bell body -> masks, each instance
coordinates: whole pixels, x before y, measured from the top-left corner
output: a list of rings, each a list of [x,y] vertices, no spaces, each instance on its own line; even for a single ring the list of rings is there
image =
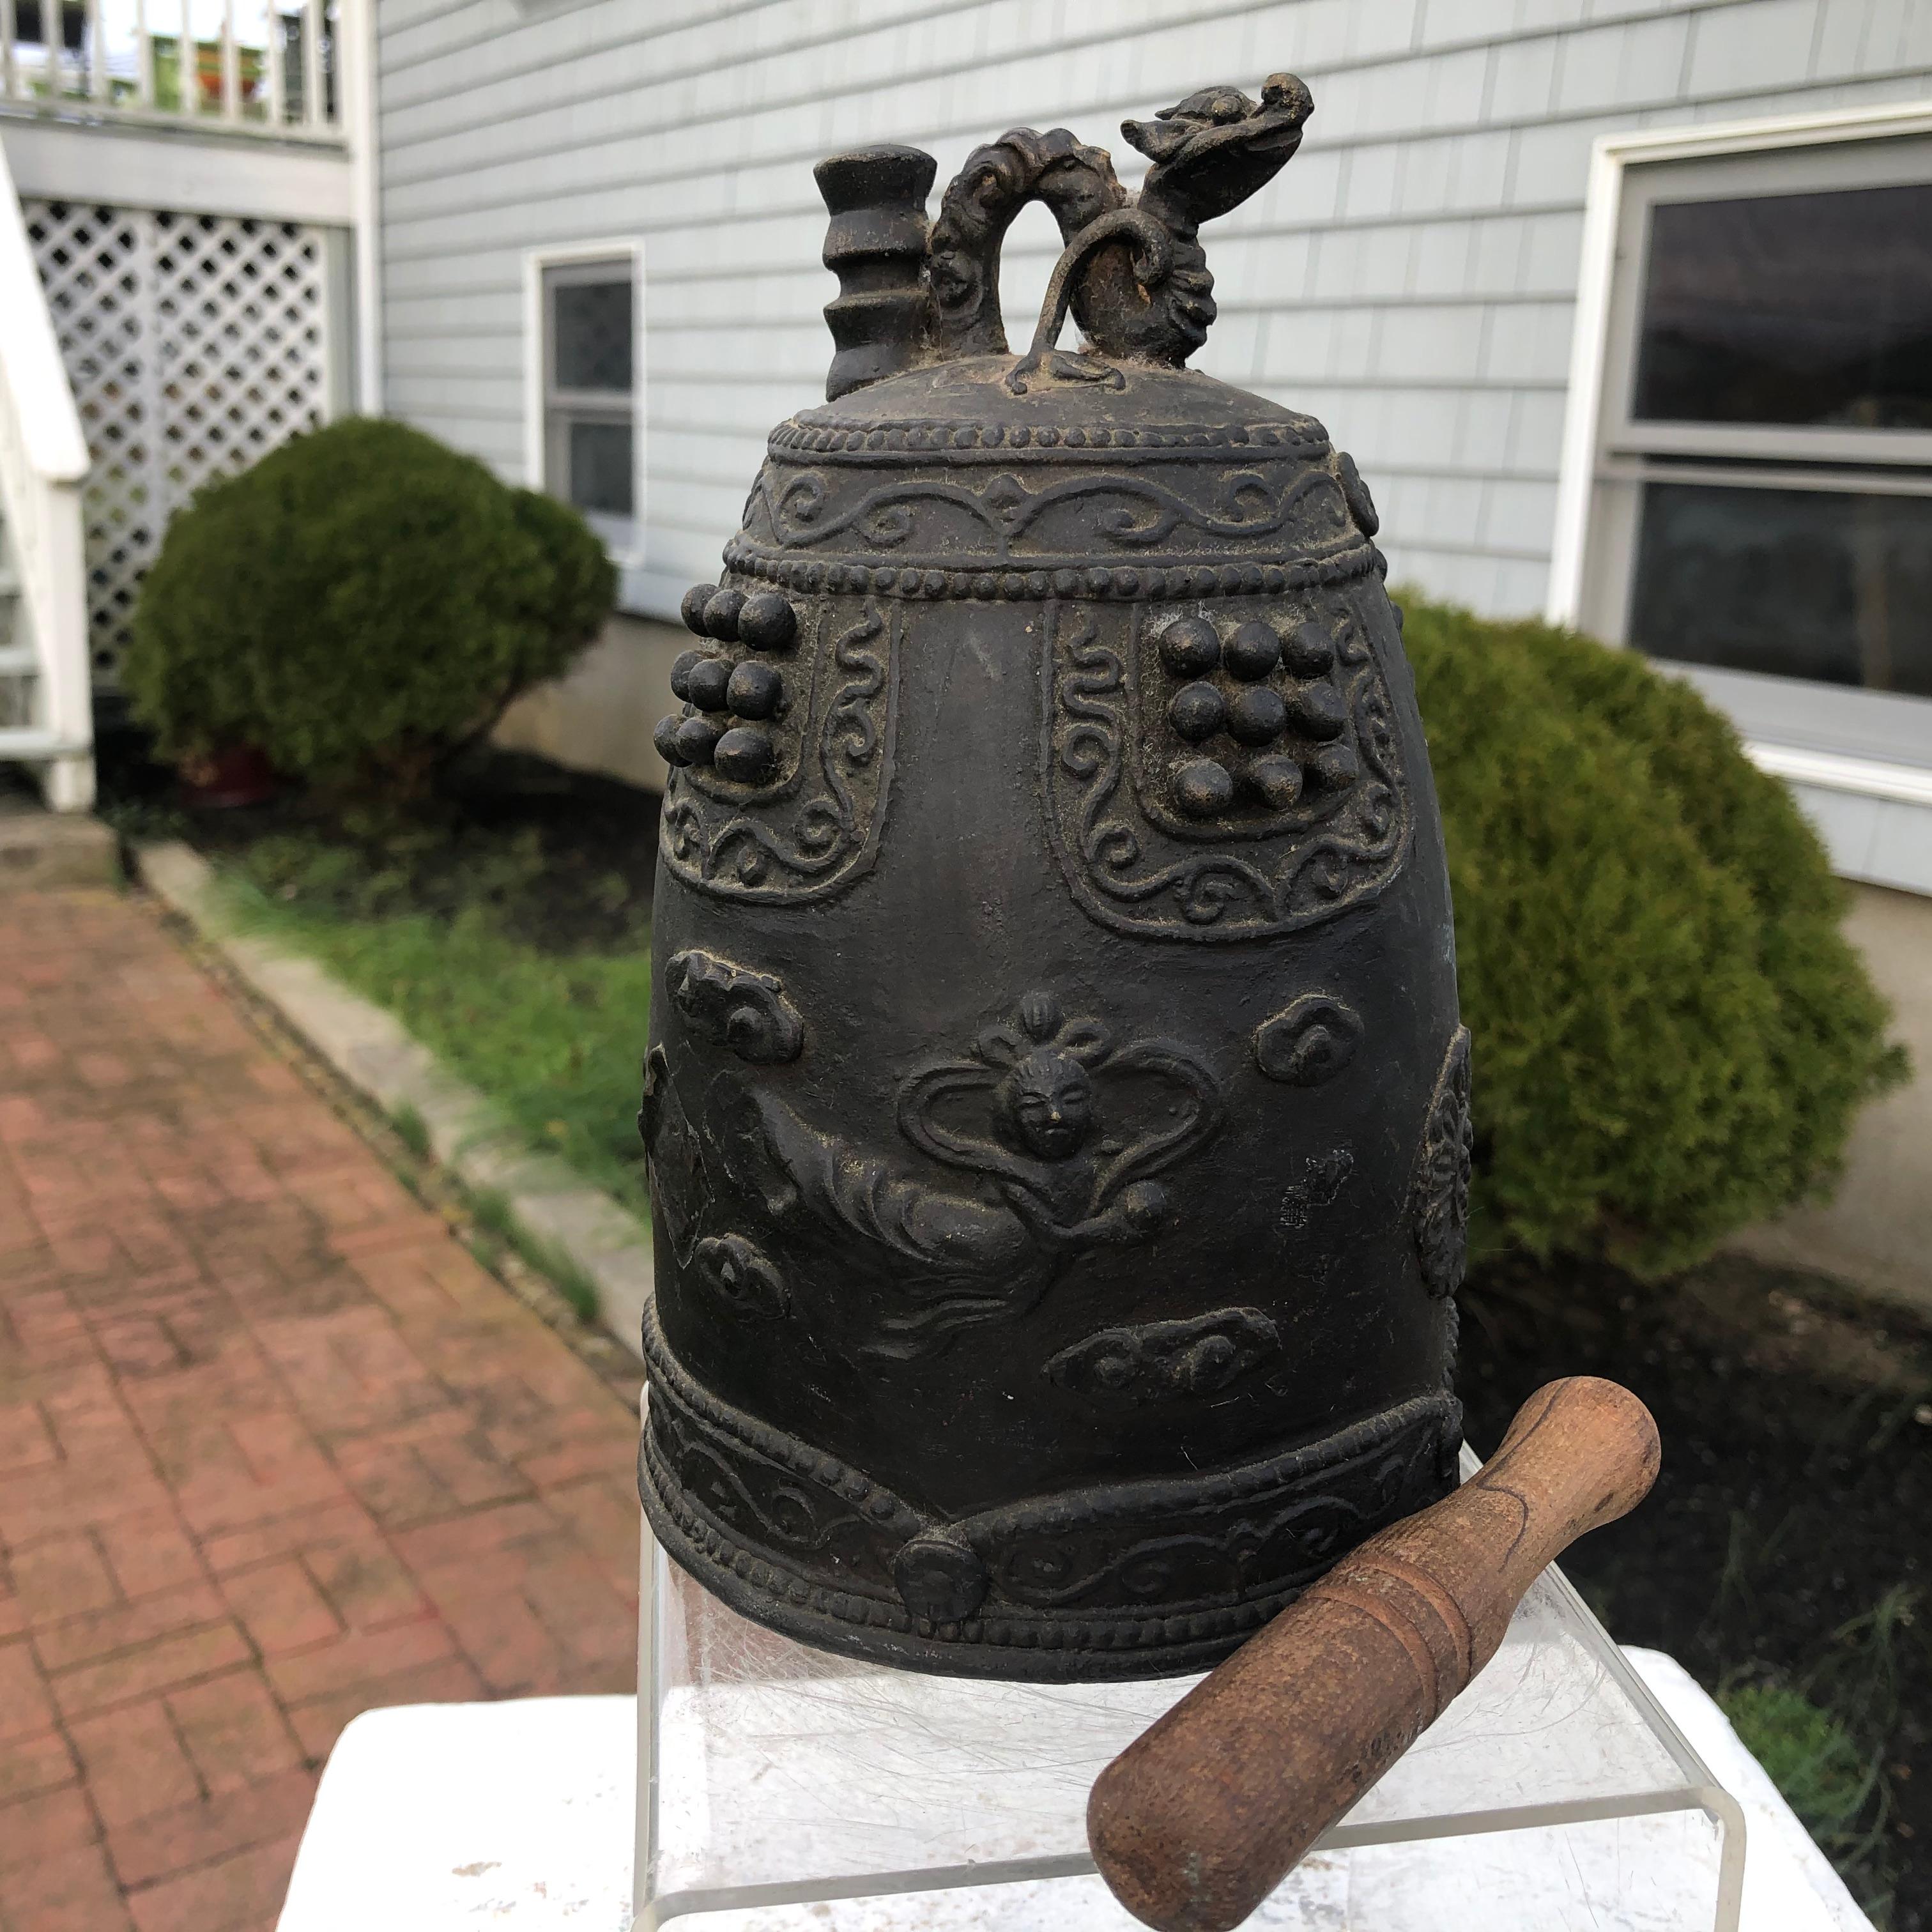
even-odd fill
[[[687,604],[709,633],[678,681],[690,698],[662,819],[645,1116],[658,1248],[641,1493],[669,1552],[742,1612],[821,1647],[934,1671],[1064,1679],[1180,1672],[1222,1657],[1358,1541],[1451,1486],[1461,1428],[1449,1384],[1467,1184],[1467,1041],[1459,1026],[1447,871],[1424,739],[1360,479],[1315,422],[1184,369],[1130,368],[1112,384],[1012,379],[1013,358],[989,355],[910,370],[776,429],[717,592]]]

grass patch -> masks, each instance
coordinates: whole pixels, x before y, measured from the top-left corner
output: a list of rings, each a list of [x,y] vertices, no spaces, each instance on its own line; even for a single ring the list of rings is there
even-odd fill
[[[562,1251],[518,1226],[512,1237],[512,1246],[528,1265],[548,1279],[584,1323],[592,1325],[598,1319],[600,1294],[593,1280]]]
[[[469,1197],[472,1213],[478,1226],[501,1243],[513,1242],[518,1227],[508,1196],[498,1189],[488,1188],[472,1192]]]
[[[428,1158],[431,1150],[428,1128],[419,1111],[411,1103],[405,1102],[395,1110],[391,1118],[392,1126],[406,1148],[418,1158]]]
[[[476,871],[476,897],[446,913],[394,908],[397,882],[378,854],[321,839],[289,836],[264,841],[230,862],[223,874],[238,921],[309,953],[355,990],[394,1013],[414,1037],[496,1104],[532,1147],[554,1154],[640,1216],[649,1213],[642,1156],[634,1126],[648,1020],[650,964],[646,928],[636,925],[626,944],[608,950],[547,950],[515,932],[502,903],[506,873],[529,866],[529,850],[510,850]],[[413,1148],[411,1126],[398,1118],[398,1130]]]
[[[1717,1700],[1748,1748],[1759,1761],[1810,1833],[1823,1845],[1838,1840],[1852,1826],[1871,1790],[1872,1772],[1847,1729],[1831,1713],[1789,1685],[1774,1683],[1739,1686],[1718,1693]]]
[[[514,1252],[530,1267],[548,1278],[584,1323],[594,1323],[599,1311],[599,1294],[595,1281],[564,1252],[527,1228],[518,1219],[509,1198],[500,1190],[487,1188],[470,1192],[467,1198],[477,1232],[471,1243],[472,1251],[492,1268],[505,1249]]]
[[[1757,1672],[1718,1688],[1715,1700],[1881,1932],[1893,1926],[1898,1875],[1889,1838],[1894,1822],[1895,1795],[1887,1760],[1899,1728],[1903,1649],[1907,1641],[1920,1642],[1914,1628],[1918,1592],[1901,1584],[1887,1591],[1870,1611],[1840,1626],[1812,1666],[1798,1673]]]

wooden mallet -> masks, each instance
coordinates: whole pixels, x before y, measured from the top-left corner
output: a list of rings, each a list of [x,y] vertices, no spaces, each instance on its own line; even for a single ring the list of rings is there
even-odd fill
[[[1652,1486],[1660,1461],[1658,1430],[1642,1402],[1617,1384],[1575,1377],[1546,1384],[1524,1403],[1496,1455],[1454,1495],[1369,1538],[1215,1670],[1108,1766],[1096,1782],[1088,1808],[1088,1838],[1099,1871],[1126,1910],[1159,1932],[1228,1932],[1251,1914],[1318,1839],[1432,1723],[1496,1652],[1516,1606],[1536,1576],[1579,1535],[1627,1514]]]

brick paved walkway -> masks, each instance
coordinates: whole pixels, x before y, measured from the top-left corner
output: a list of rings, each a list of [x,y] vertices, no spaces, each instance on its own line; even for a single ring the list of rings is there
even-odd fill
[[[483,1270],[139,904],[104,894],[0,897],[0,1923],[8,1932],[226,1932],[273,1925],[319,1768],[342,1726],[364,1707],[414,1702],[633,1688],[635,1623],[634,1414],[566,1343]]]

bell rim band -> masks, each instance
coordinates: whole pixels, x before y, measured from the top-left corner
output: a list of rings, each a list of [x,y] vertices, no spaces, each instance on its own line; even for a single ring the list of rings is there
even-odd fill
[[[1295,1570],[1216,1598],[1137,1601],[1131,1609],[1054,1610],[1011,1600],[994,1581],[1023,1541],[1106,1522],[1122,1537],[1186,1521],[1198,1529],[1235,1510],[1275,1518],[1333,1499],[1324,1495],[1378,1462],[1384,1478],[1378,1503],[1348,1510],[1348,1544],[1444,1495],[1454,1485],[1462,1407],[1447,1390],[1414,1395],[1311,1441],[1187,1479],[1167,1478],[1048,1492],[953,1520],[919,1510],[870,1478],[730,1404],[700,1382],[672,1352],[652,1306],[643,1322],[648,1388],[638,1462],[639,1497],[665,1553],[735,1612],[818,1649],[942,1675],[1053,1682],[1177,1676],[1212,1666],[1319,1578],[1339,1552],[1326,1543]],[[855,1506],[904,1556],[922,1546],[976,1571],[988,1600],[952,1620],[918,1614],[888,1576],[817,1569],[706,1508],[675,1466],[665,1437],[680,1435],[698,1457],[726,1471],[753,1460],[777,1467],[793,1490]]]

